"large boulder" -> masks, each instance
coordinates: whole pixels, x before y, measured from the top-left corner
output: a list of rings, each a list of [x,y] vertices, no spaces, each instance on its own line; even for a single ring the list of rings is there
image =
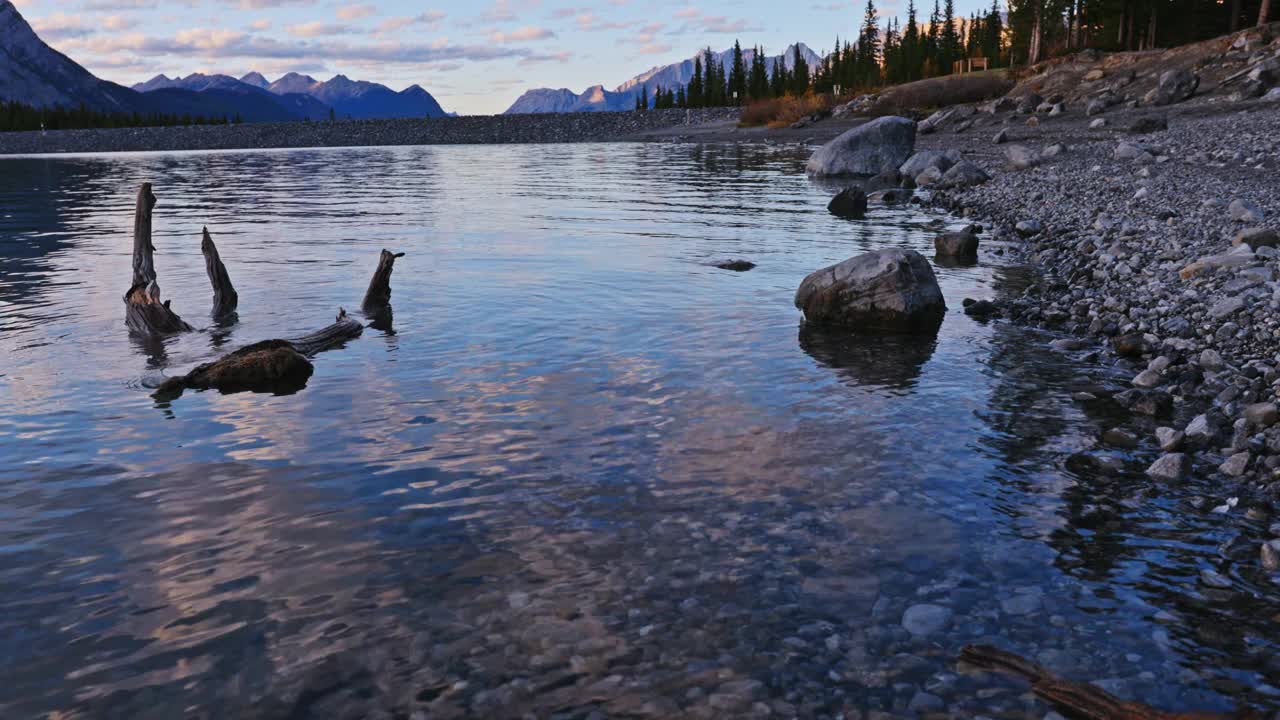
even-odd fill
[[[839,325],[861,330],[936,330],[946,310],[945,302],[933,271],[927,260],[915,251],[892,248],[866,253],[814,272],[804,279],[795,295],[795,306],[804,312],[806,320],[811,323]]]
[[[1156,105],[1168,105],[1177,103],[1188,99],[1193,95],[1199,84],[1199,77],[1187,69],[1173,69],[1162,73],[1153,92],[1151,102]]]
[[[861,188],[852,187],[841,191],[830,202],[828,206],[828,212],[839,217],[853,219],[865,219],[867,208],[867,196]]]
[[[816,151],[807,163],[807,170],[811,175],[822,176],[855,175],[872,176],[888,170],[896,170],[911,155],[915,145],[916,123],[906,118],[894,116],[885,116],[859,126],[845,132]]]

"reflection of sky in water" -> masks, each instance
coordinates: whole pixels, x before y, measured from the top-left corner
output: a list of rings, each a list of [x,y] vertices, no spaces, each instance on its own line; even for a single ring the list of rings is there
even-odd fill
[[[1042,350],[1044,338],[964,317],[960,299],[1017,292],[1017,272],[989,266],[938,269],[951,310],[937,339],[860,341],[801,329],[790,297],[806,272],[875,246],[927,248],[941,220],[918,210],[875,208],[868,223],[841,222],[823,211],[828,192],[801,176],[802,156],[768,149],[647,146],[484,146],[0,160],[0,455],[0,668],[9,668],[0,707],[21,715],[63,708],[130,714],[194,704],[236,713],[260,693],[287,704],[335,657],[390,678],[375,702],[504,715],[627,700],[597,685],[617,673],[647,681],[644,694],[682,704],[702,662],[777,687],[841,688],[853,707],[895,709],[894,685],[946,672],[960,644],[992,638],[1051,665],[1169,705],[1218,706],[1236,682],[1265,686],[1251,696],[1265,704],[1273,605],[1249,561],[1257,542],[1218,545],[1239,529],[1176,508],[1197,486],[1152,491],[1132,456],[1124,478],[1080,477],[1061,469],[1068,454],[1088,447],[1109,416],[1069,400],[1070,389],[1094,380]],[[370,330],[345,348],[321,355],[308,388],[293,396],[190,394],[159,408],[139,385],[158,366],[177,372],[251,340],[309,332],[358,302],[381,247],[407,252],[392,277],[396,335]],[[211,296],[199,251],[199,227],[209,225],[241,297],[238,326],[172,338],[148,354],[123,329],[120,298],[128,273],[133,192],[144,179],[155,183],[157,265],[164,294],[187,321],[205,328]],[[924,601],[943,603],[965,618],[947,635],[919,642],[892,634],[905,606]],[[1194,586],[1195,573],[1211,565],[1232,573],[1255,597],[1222,602]],[[844,644],[785,661],[783,648],[813,622],[831,623]],[[1020,594],[1047,598],[1028,615],[1002,614],[1001,600]],[[711,261],[742,257],[760,265],[744,275],[707,267]],[[953,692],[953,708],[983,709],[972,683]],[[923,665],[883,682],[903,653],[924,658]],[[533,689],[478,694],[523,676]]]

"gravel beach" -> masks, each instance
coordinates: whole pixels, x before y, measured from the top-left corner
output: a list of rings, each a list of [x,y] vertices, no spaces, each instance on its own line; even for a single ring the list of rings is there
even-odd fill
[[[1196,509],[1243,515],[1261,522],[1273,519],[1280,497],[1280,427],[1277,423],[1277,396],[1280,392],[1280,236],[1280,103],[1209,101],[1162,109],[1132,108],[1094,117],[1070,113],[1033,120],[1015,112],[974,114],[971,122],[920,137],[917,149],[958,150],[993,176],[983,184],[936,191],[926,200],[985,226],[984,241],[1006,248],[1037,271],[1034,284],[1016,298],[996,298],[999,314],[1014,321],[1052,328],[1085,339],[1081,342],[1059,341],[1054,347],[1087,361],[1113,364],[1131,383],[1094,396],[1150,418],[1151,436],[1140,441],[1152,451],[1151,477],[1173,481],[1192,473],[1221,479],[1221,497],[1203,498]],[[1269,570],[1277,569],[1276,555],[1267,544],[1250,552]],[[1273,524],[1269,535],[1280,535],[1280,524]],[[1089,467],[1090,452],[1078,459]]]

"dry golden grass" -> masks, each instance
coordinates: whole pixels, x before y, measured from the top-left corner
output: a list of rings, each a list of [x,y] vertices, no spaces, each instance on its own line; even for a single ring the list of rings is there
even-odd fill
[[[830,111],[836,103],[830,94],[809,94],[798,97],[790,95],[780,98],[758,101],[749,104],[742,112],[739,123],[739,127],[757,127],[763,125],[776,129],[786,127],[799,120],[815,113]]]

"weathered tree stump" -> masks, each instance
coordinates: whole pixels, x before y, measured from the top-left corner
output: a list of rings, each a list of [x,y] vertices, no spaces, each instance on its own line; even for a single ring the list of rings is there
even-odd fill
[[[144,182],[138,193],[136,206],[132,265],[133,269],[132,284],[124,296],[126,307],[126,323],[131,330],[143,336],[154,336],[189,331],[194,329],[171,310],[168,300],[161,302],[154,264],[154,247],[151,242],[152,226],[152,211],[156,203],[151,184]]]
[[[362,334],[363,328],[361,323],[347,316],[345,310],[341,310],[334,323],[314,333],[290,340],[275,339],[258,342],[235,351],[209,363],[202,364],[183,376],[169,378],[157,388],[154,398],[164,401],[176,399],[187,389],[216,389],[225,393],[248,391],[287,394],[302,389],[313,372],[313,365],[308,358],[321,351],[335,347]]]
[[[1229,714],[1195,712],[1181,713],[1164,711],[1134,702],[1122,700],[1089,683],[1068,680],[1055,675],[1044,667],[1013,653],[982,645],[970,645],[963,648],[960,655],[961,661],[983,669],[1002,672],[1021,677],[1030,682],[1034,693],[1068,718],[1089,720],[1262,720],[1262,714],[1247,710]]]
[[[362,311],[367,314],[374,314],[389,303],[391,295],[390,281],[395,259],[404,256],[405,253],[392,253],[384,248],[380,254],[378,265],[372,278],[362,303]]]
[[[214,293],[212,315],[216,318],[225,317],[236,310],[238,303],[238,295],[231,282],[229,275],[206,226],[202,231],[202,237],[201,248],[205,261],[207,273]]]

